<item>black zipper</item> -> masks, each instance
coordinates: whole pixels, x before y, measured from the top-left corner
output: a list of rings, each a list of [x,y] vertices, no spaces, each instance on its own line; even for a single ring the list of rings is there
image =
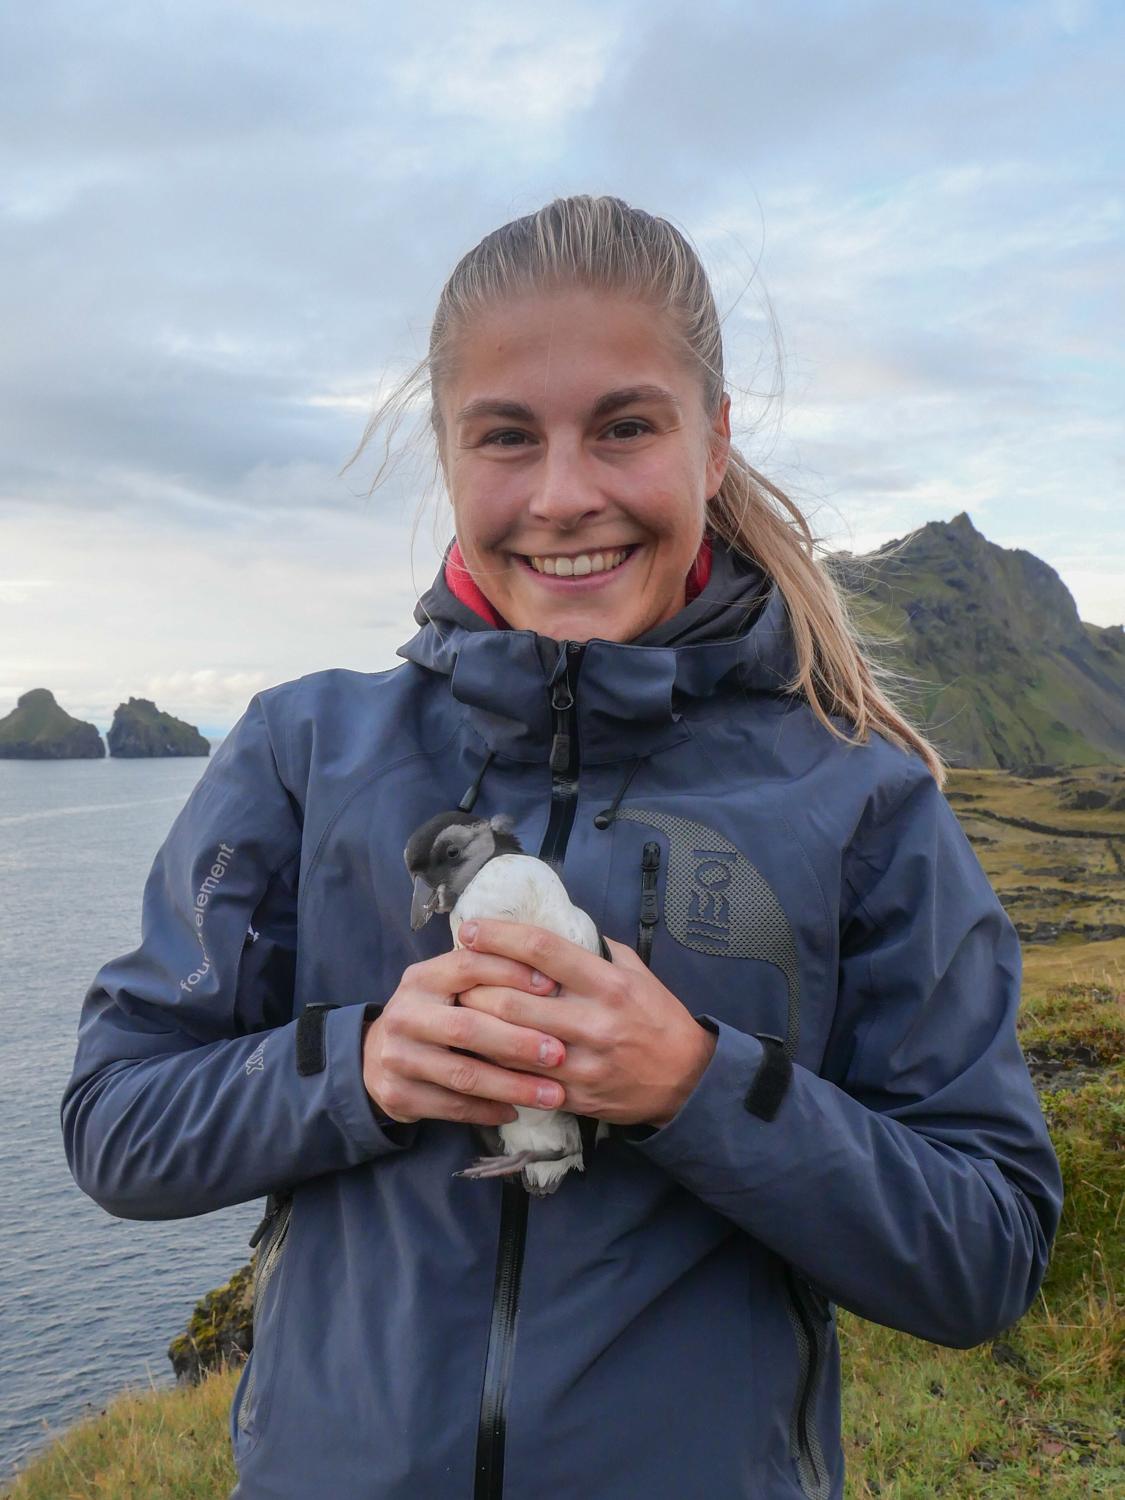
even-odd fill
[[[476,1456],[474,1500],[502,1500],[507,1407],[527,1225],[528,1195],[519,1179],[505,1178],[502,1183],[501,1216],[491,1319],[480,1410]],[[576,810],[579,770],[576,700],[576,683],[585,647],[580,642],[564,642],[565,671],[551,687],[552,737],[550,760],[552,779],[549,819],[539,856],[560,874]]]
[[[551,806],[548,825],[539,854],[556,872],[560,873],[575,814],[579,772],[577,725],[575,699],[577,678],[585,645],[567,640],[564,647],[566,655],[565,673],[557,679],[552,689],[553,736],[550,754],[550,767],[552,774]]]
[[[808,1361],[798,1399],[796,1419],[799,1454],[805,1461],[811,1471],[811,1481],[807,1484],[802,1474],[802,1486],[808,1494],[817,1497],[823,1494],[828,1477],[821,1472],[816,1456],[819,1451],[819,1441],[814,1445],[810,1435],[810,1410],[813,1392],[819,1374],[820,1358],[820,1338],[791,1269],[787,1269],[786,1274],[790,1289],[790,1300],[807,1339]]]
[[[642,855],[642,865],[641,901],[636,951],[646,965],[650,965],[654,930],[658,921],[657,881],[660,858],[660,846],[656,841],[645,843]]]

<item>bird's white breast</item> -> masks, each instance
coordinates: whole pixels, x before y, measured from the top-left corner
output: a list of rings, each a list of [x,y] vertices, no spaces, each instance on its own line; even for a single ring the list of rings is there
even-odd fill
[[[596,925],[586,913],[572,904],[561,879],[545,862],[527,855],[509,854],[498,856],[488,861],[462,893],[450,915],[450,928],[455,946],[459,946],[458,933],[461,922],[473,918],[496,918],[542,927],[595,953],[600,952]]]
[[[596,926],[587,913],[572,904],[561,880],[547,863],[531,856],[511,854],[494,857],[471,880],[450,914],[450,928],[455,948],[460,946],[457,933],[463,920],[495,918],[540,926],[594,953],[601,951]],[[500,1138],[508,1154],[529,1150],[566,1148],[571,1154],[562,1160],[531,1163],[524,1168],[524,1177],[541,1189],[553,1190],[569,1170],[583,1170],[582,1149],[578,1119],[567,1111],[516,1106],[517,1120],[499,1127]],[[595,1139],[599,1142],[610,1134],[604,1121],[598,1121]]]

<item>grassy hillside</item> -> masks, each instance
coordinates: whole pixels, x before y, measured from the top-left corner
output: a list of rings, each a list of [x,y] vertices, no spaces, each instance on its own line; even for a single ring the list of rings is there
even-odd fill
[[[1034,1308],[1001,1338],[968,1352],[942,1348],[839,1314],[844,1364],[844,1421],[850,1500],[917,1500],[1048,1496],[1071,1500],[1125,1493],[1125,1415],[1122,1350],[1125,1243],[1122,1221],[1125,1180],[1125,935],[1107,935],[1125,907],[1125,768],[1028,779],[989,771],[954,773],[947,791],[993,883],[1023,933],[1024,990],[1019,1029],[1062,1165],[1067,1199],[1049,1274]],[[62,1436],[13,1486],[9,1500],[226,1500],[235,1479],[225,1427],[238,1371],[229,1371],[195,1388],[118,1397],[98,1416]]]
[[[862,625],[881,646],[884,663],[912,679],[911,710],[954,764],[1015,770],[1032,764],[1083,765],[1125,760],[1125,633],[1120,626],[1102,628],[1080,621],[1074,601],[1054,569],[1027,551],[997,547],[977,531],[966,513],[947,523],[931,522],[902,541],[890,542],[862,566],[846,556],[836,559],[841,575],[859,595],[857,614]]]

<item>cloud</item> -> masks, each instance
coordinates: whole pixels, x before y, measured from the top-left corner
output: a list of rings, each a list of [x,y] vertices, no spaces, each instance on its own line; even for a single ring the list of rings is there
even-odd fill
[[[1118,68],[1125,18],[1119,7],[1065,0],[893,4],[888,0],[798,0],[785,8],[610,0],[553,11],[430,0],[400,11],[341,0],[84,8],[47,0],[0,18],[7,82],[0,101],[0,501],[7,577],[56,581],[0,603],[38,626],[21,660],[68,672],[93,703],[100,662],[120,659],[123,685],[162,672],[213,673],[214,713],[234,711],[233,676],[357,658],[356,620],[409,619],[409,588],[387,571],[387,596],[372,608],[356,561],[370,516],[399,528],[383,555],[403,568],[411,513],[431,478],[422,400],[409,414],[421,424],[418,445],[370,508],[361,499],[380,453],[339,476],[375,403],[424,353],[435,300],[455,261],[487,231],[565,191],[610,191],[681,223],[701,246],[715,277],[746,450],[836,533],[879,541],[965,507],[998,542],[1037,546],[1056,567],[1076,534],[1092,534],[1106,567],[1125,575],[1119,439],[1125,297],[1119,270],[1125,233]],[[158,663],[100,600],[107,580],[172,575],[197,598],[249,588],[237,661],[218,635],[195,632],[199,655],[184,661],[182,635],[197,619],[182,610],[161,630]],[[343,592],[298,650],[258,559],[278,559],[289,599],[311,600],[340,572]],[[1110,622],[1113,591],[1085,566],[1073,570],[1085,617]],[[101,578],[81,583],[76,552],[60,575],[48,529],[84,545]],[[769,337],[772,311],[783,339],[780,368]]]

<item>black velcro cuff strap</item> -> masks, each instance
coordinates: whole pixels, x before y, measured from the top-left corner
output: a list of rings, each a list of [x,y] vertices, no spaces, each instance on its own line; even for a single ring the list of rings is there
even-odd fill
[[[297,1073],[302,1076],[309,1076],[324,1071],[326,1064],[324,1034],[327,1011],[338,1008],[335,1004],[315,1002],[307,1006],[298,1020],[296,1031],[296,1053]]]
[[[758,1038],[763,1045],[764,1055],[744,1100],[744,1105],[748,1112],[767,1122],[773,1120],[792,1079],[792,1063],[784,1050],[784,1045],[780,1039],[766,1034],[759,1034]]]

